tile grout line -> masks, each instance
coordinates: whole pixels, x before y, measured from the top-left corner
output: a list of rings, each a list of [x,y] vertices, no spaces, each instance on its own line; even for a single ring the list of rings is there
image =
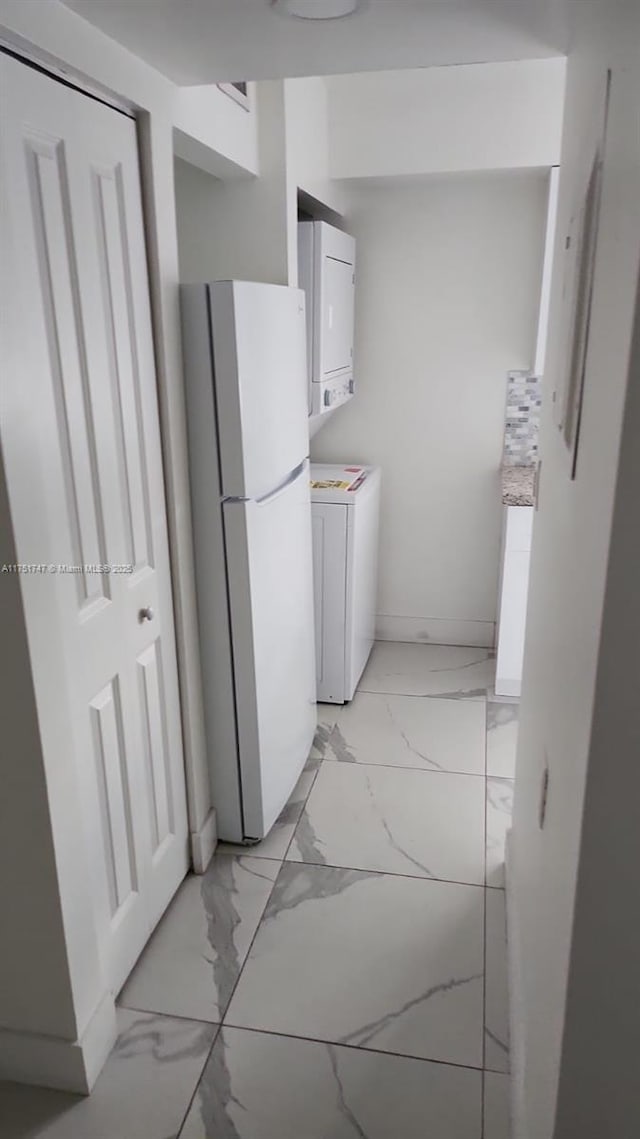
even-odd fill
[[[211,1045],[207,1052],[204,1062],[197,1079],[192,1094],[189,1099],[186,1109],[176,1133],[176,1139],[180,1139],[186,1122],[194,1101],[203,1076],[212,1054],[215,1045],[221,1030],[221,1025],[218,1024],[215,1031]]]
[[[221,1028],[221,1021],[209,1021],[199,1017],[189,1016],[182,1014],[162,1012],[149,1009],[144,1009],[138,1008],[132,1005],[126,1005],[118,1003],[115,1008],[136,1013],[142,1016],[151,1016],[159,1019],[178,1020],[199,1025],[205,1025],[217,1029]]]
[[[280,868],[273,881],[256,926],[254,933],[228,1000],[220,1014],[220,1019],[211,1045],[197,1080],[175,1139],[180,1139],[205,1072],[210,1060],[215,1046],[222,1031],[225,1016],[236,989],[259,927],[261,923],[283,864],[283,860],[273,859],[265,859],[265,861],[274,861],[279,863]],[[247,856],[228,853],[231,856],[239,859]]]
[[[118,1006],[141,1014],[205,1025],[213,1028],[213,1036],[185,1111],[176,1133],[176,1139],[182,1135],[216,1044],[221,1043],[220,1036],[226,1026],[236,1031],[310,1042],[329,1048],[333,1043],[337,1047],[380,1057],[388,1056],[451,1068],[479,1072],[481,1084],[481,1136],[484,1137],[484,1118],[485,1072],[492,1070],[486,1068],[486,1031],[487,913],[487,889],[504,889],[504,887],[490,887],[487,880],[487,796],[488,774],[487,722],[489,705],[487,690],[484,695],[454,695],[443,693],[415,693],[363,691],[366,695],[399,696],[425,700],[438,699],[452,703],[475,704],[484,702],[485,720],[484,745],[484,773],[427,769],[394,764],[362,764],[357,762],[353,765],[368,768],[380,767],[386,770],[413,770],[428,774],[470,775],[484,780],[483,882],[475,883],[375,870],[377,876],[418,881],[431,881],[483,889],[483,970],[482,977],[483,997],[481,1067],[452,1061],[383,1050],[360,1045],[319,1039],[244,1025],[236,1025],[226,1022],[227,1015],[238,988],[284,864],[295,866],[314,866],[331,869],[350,869],[343,867],[289,860],[288,858],[299,824],[322,768],[327,763],[340,762],[320,755],[283,856],[278,857],[256,855],[249,846],[242,851],[219,851],[220,855],[238,859],[253,858],[266,863],[275,863],[278,867],[229,996],[221,1012],[219,1022],[175,1014],[134,1008],[125,1004]],[[350,868],[356,873],[366,874],[368,870],[361,868]],[[483,663],[484,659],[466,666]]]
[[[214,1048],[224,1027],[224,1018],[232,1000],[259,929],[284,862],[284,860],[274,859],[268,859],[279,863],[280,869],[272,883],[263,908],[258,919],[254,932],[228,999],[221,1013],[219,1025],[212,1044],[195,1086],[186,1111],[179,1128],[176,1139],[180,1139],[182,1133]],[[247,856],[230,854],[231,857],[241,858]]]
[[[318,763],[311,782],[308,792],[304,799],[300,813],[293,829],[292,835],[286,847],[282,862],[282,866],[286,862],[289,851],[293,842],[301,819],[306,807],[309,798],[317,780],[321,767],[325,758],[321,756]]]
[[[436,776],[447,775],[467,776],[477,779],[485,779],[485,772],[472,772],[441,768],[428,768],[416,766],[397,764],[386,764],[369,762],[365,760],[358,760],[353,761],[338,759],[326,759],[322,761],[331,764],[336,764],[349,768],[359,768],[363,767],[380,768],[386,770],[415,771],[423,774]]]
[[[247,845],[241,849],[235,850],[219,849],[216,846],[214,857],[223,857],[240,859],[253,858],[258,858],[263,862],[273,862],[279,864],[284,860],[281,858],[274,858],[273,856],[263,855],[259,856],[251,852],[255,850],[255,846]],[[195,875],[201,879],[204,875]],[[224,843],[220,843],[219,846],[224,846]]]
[[[227,1024],[226,1017],[263,921],[265,913],[280,874],[285,864],[301,818],[316,781],[322,765],[326,760],[324,756],[320,758],[296,824],[282,859],[265,858],[265,861],[278,862],[280,867],[269,892],[238,974],[216,1030],[177,1133],[177,1139],[181,1136],[214,1048],[224,1028],[228,1026],[241,1031],[249,1031],[295,1039],[305,1040],[327,1046],[330,1042],[307,1037],[296,1037],[281,1033],[272,1033],[267,1030]],[[486,773],[487,769],[486,756],[486,732],[485,730],[484,801],[485,829],[483,839],[483,856],[484,878],[482,886],[484,893],[483,905],[484,923],[484,945],[482,1051],[481,1088],[481,1126],[484,1131],[484,1073],[485,1051],[484,1015],[486,980]],[[457,1064],[442,1060],[411,1056],[407,1054],[384,1052],[356,1045],[340,1044],[338,1046],[371,1053],[377,1055],[391,1055],[420,1062],[436,1064],[472,1071],[480,1070],[470,1065]],[[423,878],[408,875],[386,874],[382,871],[379,876],[399,877],[421,881],[440,881],[447,884],[477,886],[472,883],[459,883],[441,879]],[[245,855],[228,852],[232,857],[252,857],[249,852]],[[473,774],[461,772],[430,772],[434,774]],[[482,697],[473,697],[466,702],[477,703]],[[290,861],[289,865],[317,865]],[[413,695],[400,693],[380,693],[380,695]],[[433,696],[425,694],[424,699],[438,698],[438,695]],[[485,693],[485,722],[487,714],[487,698]],[[422,770],[419,768],[401,768],[408,770]],[[361,765],[365,766],[388,766],[386,765]],[[440,694],[441,699],[448,698]],[[215,1022],[197,1022],[210,1024]]]
[[[221,1017],[215,1037],[197,1081],[186,1112],[176,1138],[180,1139],[183,1130],[213,1051],[213,1049],[219,1038],[224,1026],[224,1018],[232,1000],[261,923],[279,874],[277,874],[261,912],[252,938],[232,990]],[[282,870],[283,861],[279,865]]]
[[[432,881],[486,889],[486,825],[483,832],[482,850],[483,879],[481,883],[464,882],[457,880],[440,878],[427,875],[412,875],[370,868],[340,866],[329,863],[318,863],[308,862],[303,859],[289,859],[288,855],[295,838],[299,823],[313,789],[322,765],[345,762],[335,759],[331,760],[324,756],[320,760],[293,834],[284,855],[283,864],[327,867],[331,869],[347,869],[357,873],[365,873],[372,872],[383,876],[420,881]],[[487,705],[485,697],[485,706],[483,744],[483,773],[458,772],[443,770],[426,770],[422,768],[394,765],[372,764],[357,761],[353,764],[345,764],[349,767],[374,769],[381,767],[385,770],[398,770],[417,771],[423,774],[470,776],[484,781],[483,809],[486,815],[486,737]],[[479,698],[468,703],[480,703]],[[400,692],[396,695],[406,695]]]
[[[379,877],[392,878],[399,878],[405,880],[420,882],[432,882],[469,888],[479,890],[485,890],[484,882],[468,882],[452,879],[447,879],[424,875],[412,874],[403,874],[398,872],[383,870],[377,870],[371,867],[355,867],[330,863],[317,863],[296,859],[285,859],[283,863],[292,867],[301,866],[332,870],[347,870],[351,872],[365,875],[374,874]],[[502,887],[492,887],[492,889],[502,890]]]
[[[472,1071],[479,1071],[481,1078],[481,1088],[483,1084],[482,1069],[471,1065],[456,1064],[445,1060],[413,1056],[409,1054],[362,1048],[363,1046],[323,1040],[317,1038],[298,1036],[250,1026],[235,1025],[227,1021],[227,1015],[263,920],[272,891],[285,864],[293,866],[315,866],[328,869],[351,869],[344,867],[335,867],[324,864],[304,863],[286,859],[294,839],[297,828],[320,771],[324,763],[338,762],[321,757],[305,800],[278,874],[258,923],[241,968],[226,1006],[220,1027],[220,1031],[227,1027],[242,1031],[255,1032],[270,1036],[279,1036],[289,1039],[299,1039],[323,1045],[334,1044],[357,1051],[364,1051],[379,1055],[389,1055],[420,1062],[437,1064]],[[397,877],[415,881],[439,881],[443,883],[464,886],[485,890],[484,881],[480,884],[451,882],[447,880],[424,878],[416,876],[404,875],[382,872],[376,872],[381,877]],[[484,1018],[482,1027],[483,1041],[483,1063],[484,1061]],[[367,871],[350,868],[357,873],[367,873]],[[485,780],[485,806],[486,804],[486,778]],[[486,749],[485,751],[485,772],[486,770]],[[483,866],[485,856],[483,848]]]
[[[221,1027],[230,1028],[237,1031],[277,1037],[284,1039],[302,1041],[325,1046],[332,1046],[346,1049],[356,1052],[364,1052],[372,1056],[393,1057],[401,1059],[459,1069],[479,1073],[482,1077],[483,1069],[473,1065],[430,1057],[417,1056],[413,1054],[371,1048],[361,1045],[344,1042],[340,1040],[331,1040],[288,1033],[278,1030],[228,1023]]]
[[[449,702],[476,704],[483,699],[493,703],[501,703],[503,698],[490,700],[488,685],[482,689],[484,696],[480,694],[480,689],[467,690],[474,694],[470,695],[466,693],[459,695],[453,695],[449,692],[435,692],[431,693],[415,692],[405,692],[398,690],[392,691],[373,689],[357,689],[352,700],[341,704],[332,704],[324,703],[318,707],[338,708],[337,718],[343,710],[352,706],[359,695],[374,696],[396,696],[404,698],[429,700],[436,699]]]
[[[478,703],[483,700],[488,700],[486,687],[475,690],[471,690],[467,693],[458,694],[450,692],[440,692],[430,693],[418,692],[408,693],[396,690],[391,691],[374,689],[374,690],[363,689],[358,691],[365,695],[396,696],[412,699],[432,700],[437,699],[454,703]]]
[[[263,919],[281,869],[284,864],[284,859],[263,858],[263,861],[276,862],[280,868],[273,881],[263,908],[260,914],[256,927],[230,995],[223,1009],[220,1010],[220,1022],[205,1021],[190,1017],[177,1016],[173,1019],[189,1021],[193,1023],[213,1025],[215,1029],[211,1045],[208,1050],[177,1132],[176,1139],[180,1139],[205,1072],[211,1058],[214,1048],[223,1029],[225,1017],[234,995]],[[247,854],[243,853],[220,851],[219,854],[234,858],[252,857],[249,846]],[[302,807],[301,814],[315,782],[322,760],[320,760]],[[167,1013],[152,1013],[147,1010],[147,1015],[162,1016],[167,1016]],[[122,1005],[121,1007],[144,1014],[146,1010],[138,1010]],[[292,840],[293,835],[287,847],[287,853]]]
[[[272,894],[284,864],[284,859],[281,863],[279,872],[275,879],[257,923],[245,955],[237,977],[225,1006],[221,1019],[221,1028],[225,1027],[225,1019],[231,1004],[244,970],[263,920]]]
[[[445,1060],[367,1048],[338,1041],[333,1042],[306,1036],[299,1036],[246,1025],[234,1025],[226,1020],[230,1005],[249,957],[264,916],[263,912],[242,965],[236,984],[227,1004],[221,1029],[228,1027],[235,1030],[310,1042],[325,1046],[332,1044],[336,1046],[383,1056],[387,1055],[404,1059],[479,1072],[481,1087],[481,1126],[483,1126],[484,1110],[484,991],[486,967],[486,951],[484,943],[484,916],[486,912],[486,833],[483,829],[482,857],[483,861],[483,883],[463,883],[449,880],[429,878],[412,875],[403,875],[381,871],[376,873],[381,877],[400,878],[417,881],[437,881],[446,884],[465,886],[483,890],[483,989],[482,1048],[482,1068],[461,1064]],[[288,855],[300,821],[322,766],[326,763],[339,762],[322,756],[320,760],[281,865],[280,873],[285,864],[293,866],[316,866],[329,869],[351,869],[356,873],[367,873],[366,870],[289,860]],[[486,728],[484,738],[484,773],[480,775],[484,782],[483,810],[486,814]],[[393,769],[396,765],[359,764],[366,767],[383,766]],[[432,774],[472,774],[460,772],[432,772]],[[422,770],[419,768],[401,768],[401,770]],[[485,725],[486,721],[486,701],[485,697]]]
[[[424,875],[411,875],[390,871],[380,871],[369,868],[340,866],[329,863],[314,863],[296,859],[289,859],[288,855],[301,818],[314,787],[322,765],[343,762],[339,760],[332,760],[322,757],[319,763],[297,823],[283,859],[283,864],[325,867],[331,869],[347,869],[357,873],[373,872],[383,876],[420,881],[434,881],[443,883],[484,889],[486,885],[486,826],[483,835],[482,853],[483,869],[483,881],[479,883],[464,882]],[[356,761],[354,765],[346,764],[350,767],[371,768],[382,767],[386,770],[403,770],[420,771],[424,774],[439,774],[471,775],[471,773],[442,771],[426,771],[420,768],[399,767],[395,765],[367,764]],[[472,776],[484,780],[483,808],[486,814],[486,721],[487,715],[485,702],[484,763],[484,772]]]
[[[222,1012],[220,1025],[221,1031],[225,1024],[225,1019],[241,978],[263,920],[273,892],[285,862],[284,856],[282,860],[272,860],[280,862],[280,869],[274,880],[258,920],[252,937],[249,944],[236,979],[228,999]],[[315,783],[320,766],[319,763],[307,795],[305,799],[293,833],[294,834],[305,806],[309,795]],[[293,839],[293,834],[287,850],[287,853]]]

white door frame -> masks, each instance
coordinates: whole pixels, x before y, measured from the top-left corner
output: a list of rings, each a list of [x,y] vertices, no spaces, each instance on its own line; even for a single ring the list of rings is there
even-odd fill
[[[161,218],[160,196],[166,211],[167,196],[158,180],[159,153],[164,146],[164,165],[170,180],[170,207],[175,215],[172,131],[161,132],[152,107],[144,107],[141,102],[99,82],[62,57],[52,55],[41,45],[0,27],[0,46],[52,76],[136,119],[153,330],[171,568],[171,581],[175,624],[192,866],[196,874],[204,872],[217,843],[216,815],[212,801],[204,719],[195,588],[189,483],[188,479],[186,425],[177,287],[169,300],[163,263],[167,251],[159,249],[159,231],[167,225]],[[170,112],[173,85],[166,81]]]
[[[139,111],[136,117],[155,356],[171,570],[171,583],[175,623],[192,866],[196,874],[203,874],[217,845],[216,814],[212,799],[210,773],[206,742],[195,583],[184,383],[177,281],[174,297],[178,358],[170,363],[166,358],[162,338],[165,319],[155,220],[157,216],[153,167],[154,132],[152,118],[147,112]],[[172,208],[175,216],[175,195],[173,183],[173,140],[171,136],[171,178]]]

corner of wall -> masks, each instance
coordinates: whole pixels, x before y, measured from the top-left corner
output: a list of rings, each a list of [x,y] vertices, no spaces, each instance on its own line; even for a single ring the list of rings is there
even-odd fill
[[[258,133],[258,110],[253,87],[249,108],[241,106],[215,84],[190,87],[175,87],[173,99],[173,125],[175,133],[175,148],[178,156],[219,177],[230,179],[259,174]]]

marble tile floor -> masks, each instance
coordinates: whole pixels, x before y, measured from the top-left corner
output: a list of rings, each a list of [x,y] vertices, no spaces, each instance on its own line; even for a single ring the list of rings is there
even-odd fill
[[[251,849],[221,844],[204,877],[187,877],[119,997],[119,1040],[89,1099],[11,1084],[0,1085],[0,1133],[4,1139],[420,1139],[509,1139],[509,1061],[503,844],[511,815],[518,705],[487,700],[495,663],[485,650],[378,643],[353,703],[343,708],[321,705],[314,750],[290,800],[267,840]]]

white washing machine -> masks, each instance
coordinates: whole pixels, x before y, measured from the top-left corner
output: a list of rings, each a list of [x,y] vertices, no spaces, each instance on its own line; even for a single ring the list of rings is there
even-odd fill
[[[311,464],[311,483],[317,679],[317,698],[319,702],[344,703],[352,699],[373,645],[375,629],[380,488],[381,477],[379,468],[354,465]]]

